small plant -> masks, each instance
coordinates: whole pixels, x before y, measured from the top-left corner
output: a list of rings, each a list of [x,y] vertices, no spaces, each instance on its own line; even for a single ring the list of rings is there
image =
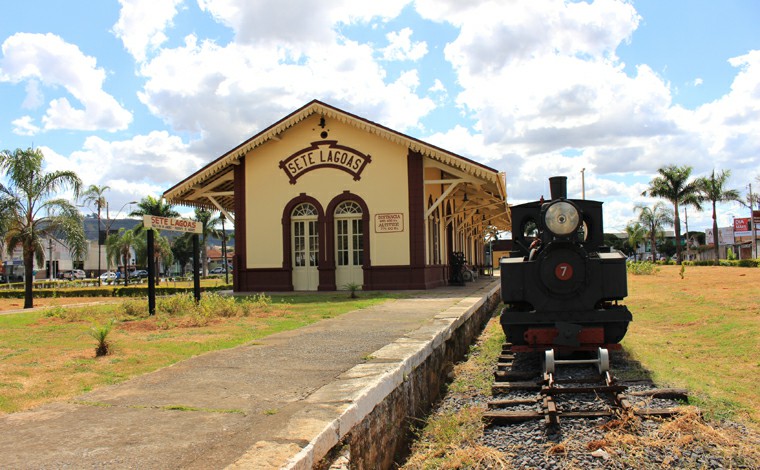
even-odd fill
[[[355,299],[357,298],[356,291],[360,289],[361,287],[362,286],[356,283],[348,283],[343,286],[343,289],[350,291],[350,298]]]
[[[112,345],[107,339],[115,323],[115,319],[112,319],[104,325],[93,325],[87,333],[97,341],[97,345],[95,350],[97,358],[112,353]]]
[[[681,279],[684,279],[685,277],[685,265],[682,264],[679,272]]]

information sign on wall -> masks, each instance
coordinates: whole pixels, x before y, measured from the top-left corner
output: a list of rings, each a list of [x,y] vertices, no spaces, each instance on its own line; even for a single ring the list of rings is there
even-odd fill
[[[380,213],[375,215],[375,233],[382,233],[403,232],[404,230],[403,213]]]

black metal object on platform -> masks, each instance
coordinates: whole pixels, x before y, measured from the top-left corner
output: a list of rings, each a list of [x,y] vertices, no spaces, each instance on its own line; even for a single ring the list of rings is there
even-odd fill
[[[452,252],[450,258],[450,266],[449,285],[457,285],[461,286],[465,285],[463,274],[463,270],[465,263],[465,257],[463,252]]]

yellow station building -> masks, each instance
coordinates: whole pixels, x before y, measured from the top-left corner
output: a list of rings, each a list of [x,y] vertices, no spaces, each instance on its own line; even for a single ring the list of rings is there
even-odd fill
[[[463,252],[470,266],[484,266],[484,243],[498,231],[510,230],[504,173],[316,100],[300,108],[208,164],[164,193],[169,202],[221,211],[235,226],[234,291],[340,290],[352,283],[368,290],[432,288],[447,284],[451,252]]]

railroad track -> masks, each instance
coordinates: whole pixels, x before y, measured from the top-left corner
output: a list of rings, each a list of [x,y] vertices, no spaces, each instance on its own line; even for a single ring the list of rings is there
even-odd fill
[[[629,385],[642,383],[638,382],[619,383],[615,380],[609,366],[609,356],[606,350],[600,349],[596,359],[573,360],[555,360],[552,352],[548,350],[543,360],[543,371],[520,371],[512,370],[514,355],[509,344],[505,344],[499,359],[492,392],[495,398],[488,403],[489,410],[483,415],[487,424],[499,424],[516,423],[533,420],[543,420],[547,426],[559,426],[562,419],[614,417],[630,414],[643,418],[668,417],[679,413],[678,408],[672,407],[653,408],[634,406],[630,397],[642,397],[687,400],[689,395],[685,389],[664,389],[654,388],[628,392]],[[589,370],[584,374],[566,377],[562,372],[557,370],[558,365],[571,366],[576,373],[579,367],[596,366],[596,370]]]

